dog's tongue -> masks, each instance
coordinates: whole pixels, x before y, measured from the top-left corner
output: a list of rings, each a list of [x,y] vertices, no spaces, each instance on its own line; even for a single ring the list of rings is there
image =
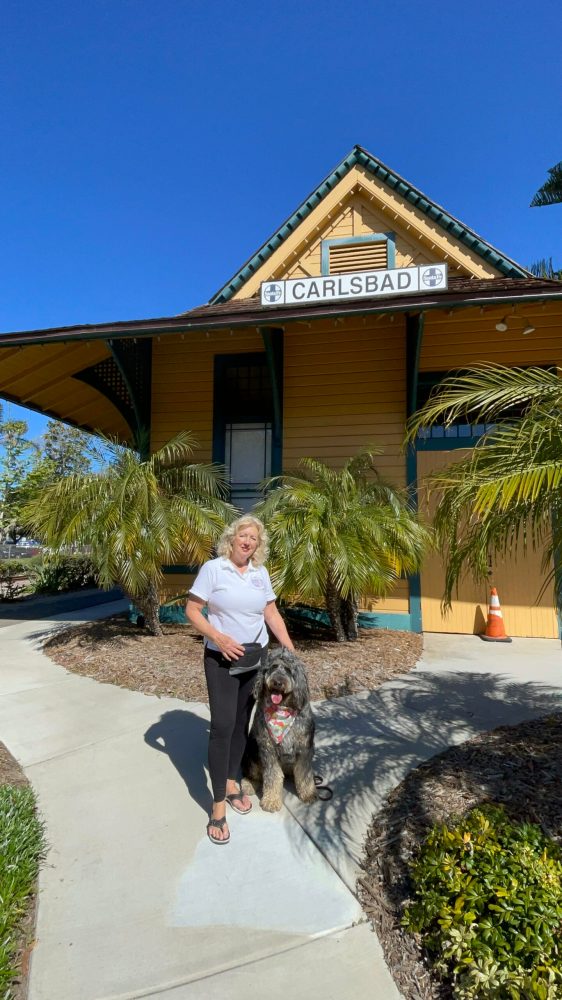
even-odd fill
[[[277,705],[281,703],[282,699],[282,695],[278,693],[273,693],[275,694],[271,694],[271,700],[273,704]]]

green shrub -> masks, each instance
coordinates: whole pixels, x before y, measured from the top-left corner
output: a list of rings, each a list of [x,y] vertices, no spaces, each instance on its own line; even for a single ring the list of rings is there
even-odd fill
[[[45,850],[43,825],[36,813],[34,796],[31,787],[0,786],[0,997],[11,997],[10,986],[18,972],[14,965],[19,945],[18,928],[21,920],[26,911],[27,900],[34,889],[40,862]]]
[[[45,558],[41,552],[35,555],[30,557],[25,560],[25,566],[34,570],[39,569],[42,565]]]
[[[46,556],[34,576],[34,592],[39,593],[55,593],[69,591],[97,585],[97,579],[95,569],[90,559],[81,553],[75,554]]]
[[[18,578],[27,575],[28,571],[27,565],[23,561],[12,559],[0,561],[0,600],[10,601],[15,599],[21,595],[26,588],[18,580]]]
[[[453,824],[434,826],[410,869],[414,886],[413,901],[402,920],[406,928],[419,934],[437,972],[452,982],[454,996],[463,1000],[475,998],[553,1000],[562,996],[562,851],[536,824],[511,821],[501,806],[487,805],[474,809]]]

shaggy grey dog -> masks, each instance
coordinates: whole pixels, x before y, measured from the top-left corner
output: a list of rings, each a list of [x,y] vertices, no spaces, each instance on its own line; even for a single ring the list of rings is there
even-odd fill
[[[297,656],[289,650],[282,648],[270,652],[265,668],[258,673],[255,687],[256,709],[242,765],[243,777],[242,787],[245,794],[254,794],[256,784],[262,783],[261,809],[273,812],[281,809],[284,775],[293,777],[298,797],[304,802],[313,802],[317,797],[312,765],[315,724],[310,705],[308,683],[304,666]]]

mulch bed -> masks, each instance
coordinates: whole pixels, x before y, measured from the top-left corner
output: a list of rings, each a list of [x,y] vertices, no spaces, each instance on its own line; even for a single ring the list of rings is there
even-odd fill
[[[447,751],[416,768],[389,796],[383,810],[374,817],[365,845],[364,874],[359,880],[358,893],[363,906],[371,919],[398,987],[406,1000],[448,1000],[453,996],[450,988],[431,977],[417,938],[401,930],[400,921],[411,890],[407,864],[431,826],[486,802],[503,803],[512,818],[537,822],[548,836],[562,843],[562,711],[541,719],[494,730]]]
[[[44,646],[45,653],[53,660],[70,671],[147,694],[175,697],[187,701],[207,702],[207,692],[202,664],[203,656],[203,641],[188,624],[163,624],[163,637],[155,637],[129,622],[125,614],[106,619],[59,630]],[[422,637],[413,633],[387,630],[361,630],[359,639],[352,643],[337,643],[314,632],[299,636],[294,627],[289,627],[298,654],[306,664],[312,700],[320,700],[373,689],[395,676],[410,671],[422,654]]]
[[[36,896],[35,894],[28,899],[26,912],[19,926],[19,938],[18,955],[15,963],[20,971],[18,978],[11,987],[10,1000],[26,1000],[28,992],[28,981],[30,957],[34,942],[34,933],[36,918]],[[0,742],[0,785],[25,786],[28,782],[23,771],[2,742]]]

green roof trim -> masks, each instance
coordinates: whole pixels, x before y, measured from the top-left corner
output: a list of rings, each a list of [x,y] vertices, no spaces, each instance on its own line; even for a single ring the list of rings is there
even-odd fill
[[[507,277],[527,277],[529,272],[492,246],[401,177],[392,171],[379,160],[357,144],[351,151],[306,199],[299,207],[226,284],[217,291],[210,300],[209,305],[227,302],[270,257],[287,238],[351,169],[356,165],[362,166],[389,187],[394,190],[443,229],[480,256]]]

